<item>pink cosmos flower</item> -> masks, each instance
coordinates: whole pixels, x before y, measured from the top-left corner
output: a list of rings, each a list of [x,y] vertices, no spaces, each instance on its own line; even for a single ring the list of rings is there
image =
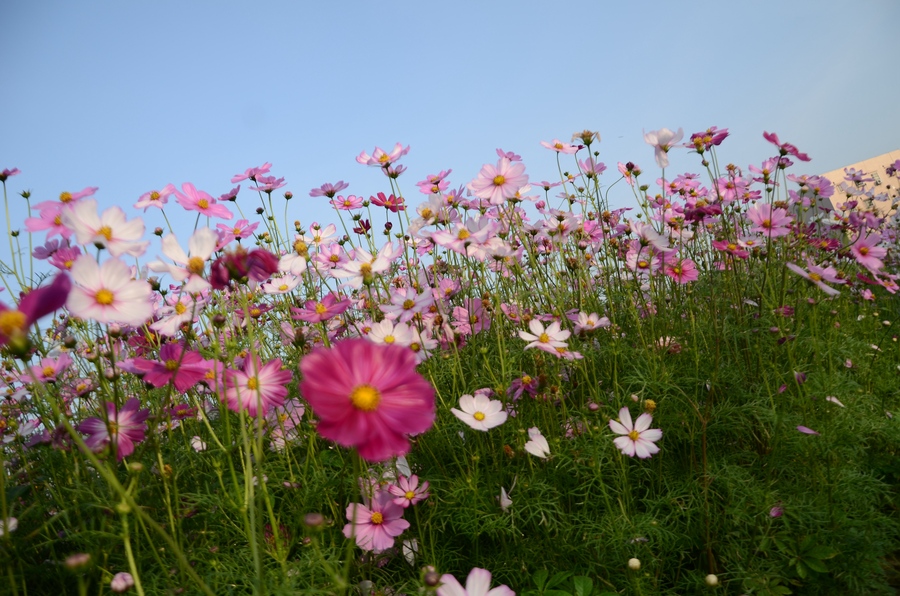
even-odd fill
[[[817,266],[811,261],[806,262],[809,270],[808,272],[795,264],[789,262],[785,264],[790,270],[813,283],[823,291],[831,296],[837,296],[841,292],[829,286],[824,282],[839,284],[846,284],[846,280],[837,277],[837,271],[832,267],[823,267]]]
[[[78,427],[78,431],[89,435],[85,440],[86,445],[94,451],[100,451],[108,445],[112,445],[116,451],[117,462],[133,453],[135,444],[139,443],[145,439],[146,421],[151,411],[144,409],[140,409],[140,402],[138,398],[132,397],[119,410],[113,402],[107,402],[107,419],[103,420],[96,417],[89,418],[81,423]]]
[[[28,331],[32,324],[44,316],[54,312],[65,304],[72,286],[71,280],[67,274],[59,273],[53,280],[49,286],[32,290],[23,296],[20,300],[17,308],[10,308],[0,302],[0,347],[12,342],[17,343],[24,341]]]
[[[885,265],[881,259],[887,254],[886,248],[877,245],[883,240],[880,234],[871,234],[866,237],[858,240],[850,247],[850,251],[858,263],[862,265],[874,273]]]
[[[175,191],[178,204],[188,211],[196,211],[208,217],[214,217],[229,220],[233,217],[233,213],[223,205],[218,203],[212,196],[205,192],[197,190],[193,184],[188,182],[182,185],[183,192]]]
[[[356,158],[357,162],[363,165],[378,166],[385,168],[389,167],[401,157],[409,153],[410,147],[403,148],[401,143],[398,142],[390,153],[387,153],[377,146],[371,156],[364,151]]]
[[[349,185],[343,181],[338,181],[336,184],[326,183],[317,188],[311,189],[309,193],[309,197],[318,197],[323,196],[329,198],[334,198],[337,193],[349,187]]]
[[[231,183],[236,183],[248,179],[255,180],[257,176],[268,173],[272,167],[272,163],[266,162],[261,166],[247,169],[243,174],[239,174],[232,177]]]
[[[468,187],[477,197],[488,201],[493,205],[501,205],[507,199],[515,197],[517,192],[528,183],[528,176],[524,173],[525,165],[520,162],[514,162],[506,157],[502,157],[495,166],[485,163],[476,179],[469,183]]]
[[[117,323],[133,326],[140,326],[152,316],[153,309],[150,301],[151,287],[146,281],[133,279],[130,267],[118,259],[110,259],[99,265],[90,255],[84,254],[79,257],[72,266],[71,273],[74,286],[68,296],[66,306],[73,315],[103,323]]]
[[[563,142],[558,139],[554,139],[551,142],[541,141],[541,145],[558,153],[569,154],[575,154],[578,150],[578,146]]]
[[[343,299],[339,294],[331,293],[318,300],[310,300],[306,302],[302,308],[292,307],[292,318],[312,323],[321,322],[326,321],[345,312],[350,307],[350,299]]]
[[[684,137],[683,129],[680,127],[676,133],[666,128],[663,128],[657,131],[652,131],[648,133],[644,133],[645,142],[654,147],[655,159],[659,167],[664,168],[669,165],[667,153],[674,146]]]
[[[360,548],[367,551],[382,552],[392,547],[396,537],[402,534],[411,524],[402,518],[404,509],[393,502],[393,496],[388,491],[377,491],[372,499],[366,504],[353,503],[347,507],[346,515],[350,523],[346,524],[343,530],[344,536],[348,538],[353,537]]]
[[[491,572],[480,568],[473,568],[468,575],[465,588],[451,574],[444,574],[441,578],[442,585],[437,590],[437,596],[515,596],[515,592],[505,585],[490,589],[491,579]],[[504,489],[501,494],[501,507],[503,504],[502,496],[506,493]],[[507,497],[508,504],[504,509],[512,504]]]
[[[152,360],[137,357],[132,360],[132,368],[139,374],[143,374],[143,380],[155,387],[162,387],[171,382],[177,391],[182,394],[205,378],[208,367],[205,360],[198,352],[185,350],[182,345],[174,343],[166,343],[160,349],[158,359]]]
[[[788,143],[781,143],[778,138],[777,134],[773,133],[764,132],[763,135],[766,140],[778,147],[781,155],[783,156],[788,155],[792,155],[801,161],[807,162],[812,160],[806,154],[800,153],[796,146]]]
[[[630,413],[627,407],[622,407],[619,413],[619,422],[610,418],[609,425],[611,430],[615,433],[621,435],[614,440],[614,444],[624,454],[632,457],[636,455],[640,458],[648,458],[659,451],[659,447],[654,443],[662,438],[662,433],[661,429],[649,429],[653,417],[647,413],[641,414],[633,425]]]
[[[419,478],[414,474],[408,477],[400,475],[396,485],[390,485],[387,490],[394,498],[393,503],[405,509],[426,499],[429,495],[428,490],[429,486],[429,482],[425,481],[419,486]]]
[[[227,401],[229,409],[238,412],[245,410],[249,416],[254,417],[258,414],[264,415],[274,407],[282,406],[288,393],[287,385],[292,379],[291,371],[281,370],[282,363],[281,359],[274,359],[263,366],[258,356],[252,354],[246,358],[243,371],[227,370],[225,376],[225,388],[223,398]]]
[[[409,348],[393,345],[379,345],[364,339],[350,339],[335,343],[331,349],[316,348],[300,362],[300,369],[303,375],[300,391],[319,420],[316,430],[323,437],[346,447],[356,447],[361,457],[375,462],[406,454],[410,447],[407,435],[422,433],[430,429],[435,418],[434,390],[428,381],[415,371],[416,357]]]
[[[787,235],[791,232],[789,227],[793,221],[793,219],[784,208],[774,208],[771,204],[758,202],[748,209],[746,216],[748,220],[754,224],[750,231],[753,233],[761,233],[765,236],[773,238]]]
[[[155,190],[144,193],[134,205],[135,209],[143,208],[145,213],[149,207],[155,207],[161,209],[168,201],[168,197],[175,193],[176,190],[174,185],[170,183],[165,186],[162,190]]]

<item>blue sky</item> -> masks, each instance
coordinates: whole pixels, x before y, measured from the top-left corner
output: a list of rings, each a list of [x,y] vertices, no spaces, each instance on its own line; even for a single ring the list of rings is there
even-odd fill
[[[721,149],[720,158],[745,168],[774,154],[761,132],[772,131],[814,158],[799,172],[822,173],[900,147],[900,121],[897,117],[900,4],[893,0],[841,1],[622,1],[294,2],[214,2],[210,1],[84,2],[6,0],[0,41],[3,75],[0,169],[18,167],[24,173],[10,180],[13,230],[25,219],[18,191],[31,189],[33,203],[96,185],[100,204],[130,207],[143,192],[189,181],[217,197],[231,188],[230,177],[268,161],[294,194],[288,217],[304,222],[335,220],[322,199],[308,198],[308,190],[326,182],[349,181],[348,193],[368,196],[389,188],[380,171],[355,163],[356,154],[400,142],[411,147],[400,186],[412,206],[424,199],[413,183],[449,167],[454,187],[474,179],[482,164],[496,161],[497,146],[522,154],[532,181],[558,178],[555,156],[538,143],[588,128],[601,132],[600,159],[609,165],[606,184],[613,183],[616,162],[632,160],[656,177],[652,148],[643,142],[642,130],[684,127],[686,135],[716,125],[733,133]],[[673,150],[669,174],[700,170],[697,156]],[[238,200],[248,215],[259,203],[244,183]],[[148,229],[163,223],[158,213],[147,213]],[[143,260],[160,254],[154,243]],[[0,259],[8,256],[7,242],[1,242]],[[617,202],[629,205],[624,187]]]

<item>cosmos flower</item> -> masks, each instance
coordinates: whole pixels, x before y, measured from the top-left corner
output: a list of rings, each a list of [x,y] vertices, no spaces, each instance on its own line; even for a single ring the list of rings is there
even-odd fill
[[[425,432],[432,426],[435,416],[434,390],[429,382],[415,370],[416,356],[405,346],[376,344],[365,339],[350,339],[335,343],[331,348],[316,348],[300,362],[300,370],[304,376],[299,389],[319,421],[315,429],[321,436],[344,446],[357,448],[360,456],[369,461],[378,462],[407,453],[410,447],[407,435]]]
[[[630,413],[627,407],[622,407],[619,413],[619,421],[610,419],[609,424],[611,430],[620,436],[614,439],[615,446],[624,454],[632,457],[636,455],[640,458],[648,458],[659,451],[659,447],[654,443],[662,438],[662,433],[661,429],[648,429],[653,420],[650,414],[642,413],[633,424]]]
[[[509,416],[500,400],[492,400],[483,393],[477,392],[473,395],[462,395],[459,402],[460,409],[450,408],[453,414],[473,429],[485,432],[504,423]]]

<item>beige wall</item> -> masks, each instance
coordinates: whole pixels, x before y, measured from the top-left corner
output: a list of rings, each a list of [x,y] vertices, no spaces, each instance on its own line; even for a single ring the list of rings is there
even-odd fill
[[[896,211],[900,198],[900,182],[897,178],[889,176],[885,173],[885,169],[896,161],[900,159],[900,149],[846,166],[846,168],[852,168],[863,171],[875,181],[862,185],[863,190],[872,190],[874,195],[887,195],[881,200],[874,201],[867,204],[861,201],[857,208],[869,211],[877,211],[878,214],[883,215]],[[835,186],[835,193],[831,199],[833,206],[838,207],[848,200],[846,193],[839,188],[840,184],[845,182],[845,176],[844,167],[820,175],[831,181]]]

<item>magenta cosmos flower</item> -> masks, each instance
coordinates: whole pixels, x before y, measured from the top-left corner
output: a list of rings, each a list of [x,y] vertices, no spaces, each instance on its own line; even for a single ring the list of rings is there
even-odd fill
[[[619,421],[610,419],[609,424],[612,431],[622,436],[617,437],[614,441],[615,445],[624,454],[632,457],[636,455],[640,458],[648,458],[652,455],[659,452],[659,447],[654,443],[662,438],[662,433],[661,429],[648,429],[653,420],[650,414],[642,413],[633,424],[630,413],[627,407],[623,407],[619,413]]]
[[[107,402],[107,421],[93,416],[79,424],[78,431],[88,435],[85,443],[92,451],[100,451],[108,445],[114,444],[115,450],[118,462],[133,453],[135,444],[139,443],[145,439],[146,420],[150,413],[147,409],[140,410],[140,402],[138,398],[131,398],[119,410],[113,402]]]
[[[364,459],[375,462],[406,454],[410,447],[407,435],[421,433],[431,428],[435,418],[434,390],[429,382],[415,371],[416,355],[407,348],[395,345],[378,345],[364,339],[351,339],[336,343],[331,349],[317,348],[301,361],[300,369],[304,377],[299,389],[318,419],[317,432],[324,437],[346,447],[355,447]]]
[[[410,525],[408,521],[402,519],[404,509],[393,502],[393,496],[386,491],[378,491],[367,505],[356,503],[351,504],[347,507],[346,515],[350,523],[346,524],[343,530],[344,536],[348,538],[354,537],[357,544],[360,548],[367,551],[382,552],[392,547],[396,537],[403,533]]]
[[[25,338],[31,325],[42,317],[51,313],[60,308],[65,304],[72,285],[71,280],[67,274],[58,274],[49,286],[32,290],[22,297],[17,308],[9,308],[0,302],[0,347],[12,341],[18,342]]]

